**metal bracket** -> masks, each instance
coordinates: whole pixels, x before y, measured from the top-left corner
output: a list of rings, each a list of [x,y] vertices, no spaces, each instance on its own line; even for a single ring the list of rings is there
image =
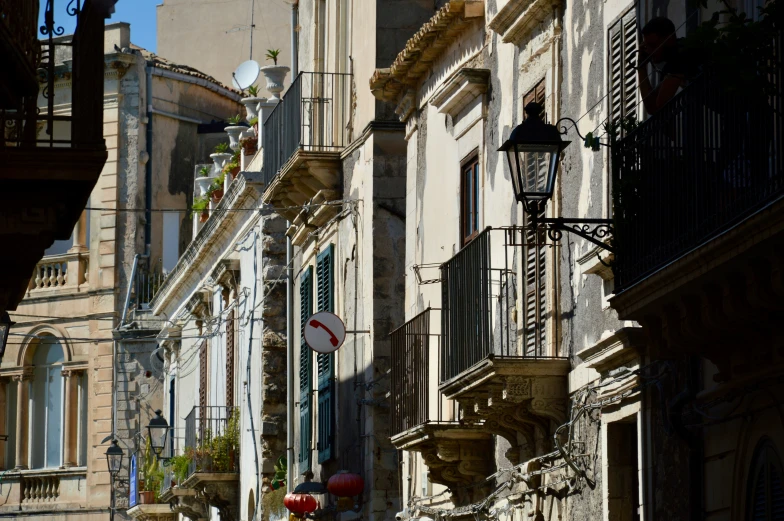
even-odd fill
[[[546,231],[548,238],[555,242],[560,242],[564,231],[575,234],[603,249],[614,253],[614,247],[608,244],[602,240],[612,236],[613,232],[613,219],[577,219],[555,218],[543,218],[533,217],[531,221],[532,226],[537,230],[541,224]]]

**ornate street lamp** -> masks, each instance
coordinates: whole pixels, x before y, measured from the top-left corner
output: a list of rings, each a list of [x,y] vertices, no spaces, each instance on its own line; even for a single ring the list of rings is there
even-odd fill
[[[148,427],[147,425],[151,447],[156,456],[159,458],[166,444],[167,437],[169,430],[169,426],[166,420],[162,416],[162,410],[156,410],[155,412],[156,416],[150,420]]]
[[[112,480],[116,479],[122,467],[122,460],[124,456],[124,453],[121,447],[119,447],[117,440],[113,440],[106,452],[106,456],[108,467]]]
[[[16,322],[11,321],[9,316],[7,312],[3,311],[0,315],[0,360],[3,357],[6,347],[9,334],[11,328]]]
[[[575,122],[569,118],[563,118],[554,125],[545,123],[542,118],[543,107],[539,103],[532,102],[525,106],[526,119],[512,131],[508,140],[500,147],[499,151],[505,152],[511,173],[513,187],[517,201],[523,204],[524,211],[528,214],[532,228],[546,230],[549,238],[555,242],[560,241],[564,231],[576,234],[604,249],[612,251],[612,247],[601,241],[612,234],[612,219],[581,219],[547,218],[543,217],[546,204],[553,194],[561,153],[571,142],[562,140],[562,136],[568,131],[564,128],[559,131],[557,125],[563,121]]]

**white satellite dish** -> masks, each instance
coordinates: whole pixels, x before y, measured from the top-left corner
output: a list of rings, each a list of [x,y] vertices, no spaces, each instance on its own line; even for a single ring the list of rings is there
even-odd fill
[[[260,70],[259,64],[253,60],[249,60],[239,65],[232,76],[232,80],[234,87],[240,90],[244,90],[254,84],[258,78]]]

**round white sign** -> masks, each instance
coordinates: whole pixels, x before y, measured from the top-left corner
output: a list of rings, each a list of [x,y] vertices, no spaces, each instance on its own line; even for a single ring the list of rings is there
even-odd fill
[[[328,312],[320,312],[313,315],[307,319],[304,331],[305,340],[310,348],[319,353],[331,353],[337,350],[343,343],[345,339],[346,331],[343,321],[335,314]]]

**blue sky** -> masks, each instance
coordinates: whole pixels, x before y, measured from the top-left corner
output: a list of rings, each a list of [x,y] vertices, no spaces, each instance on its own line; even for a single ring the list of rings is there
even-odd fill
[[[133,43],[154,52],[157,48],[156,35],[156,5],[162,4],[162,0],[119,0],[115,7],[115,12],[107,23],[120,22],[127,22],[131,24],[131,39]],[[75,26],[75,19],[66,14],[66,8],[70,0],[56,0],[55,5],[55,24],[64,28],[65,34],[72,33]],[[41,0],[39,26],[43,24],[43,17],[46,1]]]

